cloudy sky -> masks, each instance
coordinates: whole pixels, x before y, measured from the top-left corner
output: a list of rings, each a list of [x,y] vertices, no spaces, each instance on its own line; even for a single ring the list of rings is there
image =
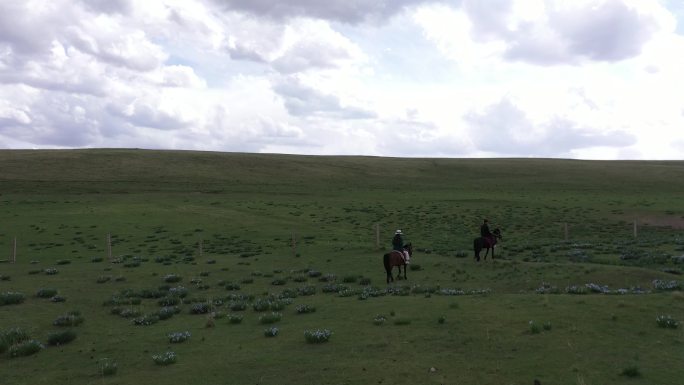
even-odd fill
[[[678,0],[105,0],[0,0],[0,148],[82,148],[119,147],[311,154],[344,154],[419,157],[547,157],[590,159],[684,159],[684,1]]]

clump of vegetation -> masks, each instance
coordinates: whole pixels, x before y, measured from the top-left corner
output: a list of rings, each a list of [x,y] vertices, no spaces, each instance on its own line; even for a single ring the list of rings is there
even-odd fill
[[[190,314],[206,314],[210,312],[211,310],[211,305],[207,303],[203,302],[201,303],[196,303],[191,306],[190,310]]]
[[[176,283],[181,281],[182,279],[183,278],[175,274],[168,274],[163,277],[163,281],[169,283]]]
[[[23,294],[19,292],[2,292],[4,293],[0,293],[0,306],[8,305],[19,304],[24,302],[25,298],[24,294]]]
[[[531,320],[528,323],[528,330],[530,334],[538,334],[541,332],[541,328],[535,321]]]
[[[659,280],[657,279],[652,282],[654,288],[659,291],[667,291],[680,290],[681,286],[679,282],[674,280],[667,281],[663,280]]]
[[[304,286],[297,289],[298,295],[303,296],[308,296],[315,295],[316,291],[316,287],[311,285],[306,285],[308,286]]]
[[[639,369],[636,365],[630,365],[622,370],[621,375],[627,377],[633,378],[640,377],[641,373]]]
[[[359,284],[363,286],[367,286],[371,285],[371,279],[366,277],[361,277],[359,281]]]
[[[229,291],[237,291],[241,289],[240,285],[236,283],[230,282],[229,282],[224,285],[225,289]]]
[[[384,324],[387,318],[383,315],[379,314],[378,316],[377,314],[373,320],[373,323],[378,326]]]
[[[174,316],[173,315],[177,314],[181,311],[179,307],[175,306],[165,306],[158,311],[157,314],[160,320],[165,320],[170,318]]]
[[[65,259],[61,259],[56,262],[57,265],[66,265],[71,263],[71,260]]]
[[[443,315],[441,315],[438,319],[438,323],[440,324],[444,324],[446,320],[446,317]]]
[[[79,325],[83,323],[84,319],[79,311],[71,311],[66,314],[58,316],[53,322],[53,325],[62,327],[66,326],[70,327]]]
[[[271,312],[273,313],[263,315],[259,317],[259,322],[262,324],[269,324],[277,322],[281,320],[282,318],[282,314],[277,312]]]
[[[147,314],[140,317],[134,318],[133,320],[133,324],[137,326],[148,326],[154,324],[158,322],[160,318],[157,314]]]
[[[317,329],[313,330],[307,330],[304,332],[304,336],[307,343],[311,343],[312,344],[328,342],[333,333],[327,329]]]
[[[30,339],[30,335],[22,329],[16,327],[4,331],[0,333],[0,353],[4,353],[6,351],[12,346],[28,340]]]
[[[243,316],[240,314],[229,314],[227,317],[230,324],[240,324],[243,320]]]
[[[669,328],[674,329],[678,328],[679,324],[677,320],[673,319],[670,315],[661,315],[657,317],[656,316],[656,321],[659,327],[664,328]]]
[[[170,343],[180,343],[184,342],[190,338],[191,334],[188,330],[183,332],[177,332],[169,333],[167,336],[169,340]]]
[[[297,305],[295,309],[296,309],[297,314],[301,314],[312,313],[316,311],[316,308],[313,306],[308,305],[304,304],[299,304],[301,305]]]
[[[171,351],[168,351],[157,355],[153,355],[152,358],[156,365],[165,366],[167,366],[176,363],[177,359],[177,357],[176,353]]]
[[[103,377],[115,375],[117,373],[118,367],[117,363],[108,359],[103,359],[100,364],[99,367],[100,373]]]
[[[59,292],[55,289],[51,288],[40,288],[36,293],[36,297],[43,298],[50,298],[56,295]]]
[[[406,325],[410,325],[411,323],[411,319],[402,317],[401,317],[394,319],[394,325],[398,325],[401,326]]]
[[[36,340],[30,339],[13,345],[10,347],[8,353],[11,358],[29,356],[35,354],[46,347]]]
[[[42,271],[47,275],[54,275],[58,274],[58,270],[54,268],[47,268]]]
[[[56,295],[50,298],[51,303],[52,302],[64,302],[66,301],[66,297],[60,295]]]
[[[274,337],[278,335],[279,331],[280,330],[276,327],[269,327],[271,328],[264,329],[264,335],[267,337]]]
[[[65,330],[58,332],[52,333],[48,335],[47,340],[48,345],[57,346],[64,345],[72,341],[76,338],[76,333],[71,330]]]
[[[96,282],[100,284],[103,283],[109,282],[112,278],[112,277],[108,275],[103,275],[105,276],[99,276],[96,281]]]

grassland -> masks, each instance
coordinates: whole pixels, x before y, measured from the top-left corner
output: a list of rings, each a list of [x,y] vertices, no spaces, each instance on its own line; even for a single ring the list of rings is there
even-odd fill
[[[357,157],[326,157],[127,150],[83,150],[79,151],[0,151],[0,260],[10,255],[17,238],[17,263],[0,263],[0,293],[19,292],[25,297],[22,303],[0,306],[0,332],[18,327],[45,344],[49,335],[68,328],[76,333],[76,340],[22,358],[0,353],[0,384],[426,384],[531,384],[535,378],[543,384],[682,384],[684,299],[681,256],[684,252],[684,162],[613,162],[529,159],[412,159]],[[402,228],[417,249],[407,280],[387,286],[381,258],[395,228]],[[471,246],[484,216],[505,235],[494,261],[473,262]],[[189,291],[176,305],[180,313],[145,327],[133,321],[160,312],[160,301],[180,285]],[[334,332],[328,343],[307,344],[304,330],[328,329]],[[56,327],[52,322],[71,311],[79,311],[85,321],[76,327]],[[155,365],[151,356],[174,350],[178,362],[167,366]],[[659,328],[655,317],[668,315],[681,324],[676,328]],[[182,344],[169,343],[167,334],[188,331],[192,336]],[[63,302],[35,296],[44,288],[56,289]],[[283,319],[273,324],[260,323],[260,317],[276,311]],[[102,372],[104,362],[115,362],[118,369],[112,376]],[[270,300],[274,309],[255,311],[256,302]],[[264,329],[274,326],[280,331],[276,337],[264,337]],[[113,261],[108,260],[107,234],[111,234]],[[302,304],[316,309],[313,313],[297,314]],[[164,282],[167,275],[178,275],[180,282]],[[244,317],[238,325],[230,322],[229,315]],[[380,249],[376,244],[376,223],[380,230]],[[242,301],[246,310],[230,309]],[[125,312],[141,314],[126,319]]]

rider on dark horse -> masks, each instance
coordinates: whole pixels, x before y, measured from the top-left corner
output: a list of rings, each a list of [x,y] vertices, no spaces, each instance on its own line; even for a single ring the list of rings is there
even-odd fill
[[[406,264],[410,263],[409,261],[410,257],[408,251],[405,250],[405,245],[406,245],[402,231],[403,230],[396,230],[395,234],[392,241],[393,250],[400,252]]]
[[[480,229],[481,235],[481,237],[485,239],[489,244],[490,246],[494,244],[494,236],[491,232],[488,225],[488,219],[484,219],[484,221]]]

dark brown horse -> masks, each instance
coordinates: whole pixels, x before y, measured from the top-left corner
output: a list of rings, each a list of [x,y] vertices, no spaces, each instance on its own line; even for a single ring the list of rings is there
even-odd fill
[[[394,266],[398,267],[399,271],[397,279],[401,279],[401,271],[402,265],[404,268],[404,279],[407,279],[406,273],[406,269],[407,265],[401,252],[396,250],[393,250],[388,253],[384,254],[383,259],[383,263],[386,271],[387,277],[387,283],[394,280],[392,274],[392,270]],[[412,247],[411,243],[407,243],[409,244],[404,245],[403,249],[408,252],[409,256],[409,260],[412,256]]]
[[[486,249],[486,252],[484,256],[485,261],[491,247],[492,251],[492,260],[495,256],[494,250],[498,239],[503,239],[500,231],[497,227],[493,232],[491,237],[481,237],[475,238],[473,242],[474,248],[475,257],[476,261],[480,262],[480,253],[482,249]]]

